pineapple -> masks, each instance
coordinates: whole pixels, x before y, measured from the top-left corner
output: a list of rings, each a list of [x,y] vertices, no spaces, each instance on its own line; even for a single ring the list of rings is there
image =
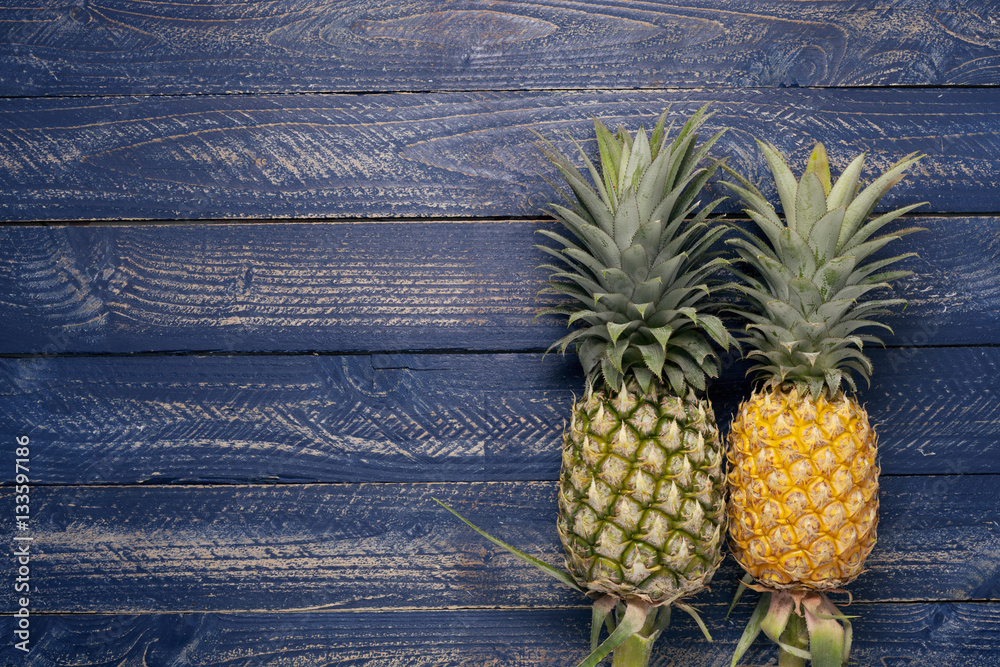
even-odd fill
[[[587,379],[586,392],[573,406],[570,426],[565,432],[559,488],[557,527],[566,552],[568,574],[483,531],[439,500],[435,500],[483,537],[594,600],[590,655],[577,667],[593,667],[613,651],[613,666],[642,667],[648,664],[654,642],[669,623],[671,604],[691,614],[709,641],[711,637],[695,610],[684,600],[706,586],[722,559],[721,544],[726,525],[724,455],[712,408],[705,394],[706,380],[719,374],[720,361],[711,341],[727,349],[733,340],[719,318],[707,311],[719,306],[710,299],[721,283],[718,271],[729,264],[710,248],[725,234],[725,228],[706,221],[722,198],[701,206],[697,199],[720,163],[706,158],[722,131],[697,147],[697,132],[709,117],[706,104],[686,122],[671,143],[663,112],[650,138],[641,127],[634,138],[621,128],[614,134],[595,119],[600,160],[599,167],[576,145],[594,185],[553,144],[538,135],[541,149],[567,181],[575,197],[565,195],[573,208],[553,205],[552,212],[574,238],[542,230],[558,247],[538,246],[560,263],[540,266],[551,273],[544,291],[569,296],[568,304],[544,309],[538,315],[555,314],[583,324],[551,346],[565,352],[574,342]],[[611,633],[600,643],[600,630],[606,624]]]
[[[878,482],[877,439],[866,412],[855,396],[855,374],[868,382],[873,365],[862,352],[862,344],[882,342],[858,330],[873,326],[888,328],[877,319],[905,301],[867,296],[910,272],[885,269],[908,255],[873,260],[872,254],[916,228],[877,235],[887,224],[922,204],[906,206],[869,220],[877,203],[920,157],[914,154],[902,158],[862,191],[858,183],[866,155],[854,159],[832,186],[825,148],[817,144],[799,181],[774,147],[758,141],[773,174],[784,211],[784,221],[753,185],[728,168],[737,183],[725,184],[741,198],[762,236],[743,231],[742,237],[730,240],[745,269],[736,272],[747,307],[736,312],[748,321],[745,340],[759,387],[739,408],[728,437],[729,541],[734,557],[764,592],[741,646],[743,651],[761,628],[782,647],[780,665],[803,665],[808,658],[818,667],[846,665],[851,643],[850,624],[825,595],[856,579],[875,543],[878,515]]]
[[[568,296],[572,302],[540,312],[567,316],[570,324],[583,324],[551,346],[564,352],[574,343],[587,379],[586,393],[573,405],[570,425],[565,433],[558,497],[558,530],[566,552],[567,568],[580,587],[596,598],[595,627],[613,606],[624,610],[617,629],[602,647],[615,650],[615,665],[646,665],[653,641],[667,622],[670,604],[694,612],[683,600],[703,588],[720,564],[725,518],[724,455],[711,404],[705,396],[706,379],[718,375],[720,363],[712,341],[727,349],[731,339],[720,319],[710,313],[719,270],[726,262],[710,249],[725,229],[706,220],[721,199],[700,206],[697,199],[720,163],[705,158],[722,131],[697,147],[697,132],[709,116],[705,106],[686,122],[670,143],[663,113],[649,139],[641,127],[633,139],[622,127],[614,134],[595,119],[600,161],[597,167],[577,145],[594,185],[552,143],[540,138],[542,148],[576,196],[565,195],[571,207],[552,205],[552,213],[573,238],[548,230],[541,232],[562,247],[539,247],[559,262],[540,267],[551,272],[546,291]]]

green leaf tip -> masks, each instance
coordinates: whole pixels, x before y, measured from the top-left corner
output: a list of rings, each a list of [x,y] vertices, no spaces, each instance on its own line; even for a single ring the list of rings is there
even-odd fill
[[[739,661],[755,640],[760,633],[761,629],[761,625],[770,607],[771,597],[771,593],[767,592],[761,594],[757,605],[748,622],[740,639],[737,644],[731,663],[731,667],[736,667]]]
[[[615,596],[609,595],[605,595],[594,602],[592,609],[591,652],[596,651],[600,643],[600,634],[602,626],[607,626],[610,634],[614,632],[615,626],[611,613],[616,607],[618,600]]]
[[[690,605],[681,603],[674,603],[678,608],[688,613],[696,623],[708,642],[712,642],[714,641],[704,622],[695,609],[695,608]]]
[[[753,576],[746,572],[741,579],[733,599],[727,611],[726,618],[728,619],[737,604],[747,589],[749,585],[753,583]]]
[[[521,560],[535,567],[558,580],[562,583],[579,592],[586,594],[586,592],[569,574],[522,551],[482,530],[459,513],[437,498],[431,497],[434,501],[482,536],[494,544],[504,549]]]
[[[824,146],[821,142],[817,142],[808,160],[805,172],[814,174],[819,180],[823,188],[825,196],[829,196],[832,187],[829,160]]]

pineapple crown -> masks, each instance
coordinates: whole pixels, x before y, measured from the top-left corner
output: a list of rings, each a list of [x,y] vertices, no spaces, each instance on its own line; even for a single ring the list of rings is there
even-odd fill
[[[852,370],[869,382],[873,364],[861,351],[865,342],[883,344],[878,337],[856,332],[866,326],[892,330],[877,318],[906,303],[904,299],[861,299],[866,295],[912,273],[883,269],[915,253],[874,260],[871,256],[892,241],[922,228],[908,228],[875,237],[887,224],[926,202],[901,207],[869,220],[880,199],[903,178],[904,171],[924,156],[912,153],[902,158],[862,190],[859,181],[866,154],[858,155],[832,185],[826,150],[817,142],[801,178],[797,180],[775,146],[758,141],[775,181],[784,214],[783,221],[755,186],[731,169],[723,167],[738,183],[723,183],[743,200],[748,214],[766,240],[736,226],[741,238],[727,240],[749,271],[733,270],[740,283],[734,285],[749,307],[732,311],[748,320],[744,341],[759,362],[750,371],[772,388],[788,382],[806,387],[815,398],[825,389],[832,397],[840,391],[843,382],[856,391]]]
[[[672,128],[665,128],[667,110],[661,115],[649,139],[641,126],[633,139],[621,126],[614,135],[598,120],[594,120],[600,160],[595,166],[578,142],[572,140],[592,178],[593,185],[556,146],[538,134],[540,148],[570,186],[573,196],[559,190],[571,206],[551,205],[552,215],[573,235],[572,239],[546,229],[539,232],[563,247],[536,246],[559,262],[538,267],[551,272],[543,292],[567,295],[576,303],[543,309],[538,314],[567,315],[570,324],[583,324],[550,346],[564,352],[573,342],[589,382],[619,390],[631,375],[646,392],[656,381],[667,382],[676,394],[685,395],[692,389],[705,390],[706,377],[717,376],[721,365],[709,339],[728,349],[731,337],[719,318],[705,311],[717,305],[708,300],[723,281],[714,276],[727,262],[709,249],[726,231],[722,225],[711,225],[705,220],[724,197],[699,208],[698,196],[721,162],[708,159],[708,166],[698,167],[724,130],[697,147],[697,131],[710,116],[705,105],[686,122],[671,143],[666,142]]]

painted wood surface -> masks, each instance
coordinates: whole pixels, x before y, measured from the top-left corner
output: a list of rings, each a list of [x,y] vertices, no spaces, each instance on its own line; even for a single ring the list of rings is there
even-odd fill
[[[591,614],[586,608],[548,610],[468,610],[454,611],[246,613],[242,614],[205,613],[116,615],[35,616],[31,623],[45,639],[36,646],[27,660],[9,645],[0,647],[0,661],[37,667],[67,664],[83,667],[114,665],[201,665],[206,667],[406,665],[410,667],[536,667],[540,665],[571,665],[585,656]],[[859,617],[853,621],[857,639],[851,655],[858,665],[885,667],[923,667],[931,664],[952,667],[994,667],[1000,635],[1000,620],[993,605],[969,603],[854,604],[846,609]],[[731,656],[751,608],[742,603],[729,620],[725,619],[725,605],[700,605],[701,614],[712,628],[714,643],[708,644],[686,613],[674,614],[668,641],[660,641],[651,667],[729,667]],[[741,667],[758,667],[773,662],[774,651],[760,639],[740,662]],[[0,617],[0,634],[12,634],[11,617]]]
[[[666,105],[677,120],[711,100],[718,113],[709,127],[733,126],[717,151],[757,183],[768,179],[752,136],[770,139],[802,166],[814,140],[826,142],[836,171],[859,151],[870,150],[868,177],[911,150],[927,155],[883,205],[930,202],[904,222],[928,228],[896,245],[915,274],[894,290],[911,304],[890,320],[889,348],[872,350],[874,382],[860,393],[879,429],[883,486],[879,542],[864,575],[851,586],[859,667],[994,667],[1000,663],[1000,436],[1000,193],[1000,40],[993,2],[921,0],[903,3],[712,0],[359,2],[189,2],[45,1],[0,6],[0,437],[0,537],[13,544],[13,438],[31,437],[31,538],[31,654],[13,648],[14,595],[0,596],[0,666],[93,666],[572,665],[586,653],[588,602],[488,544],[430,500],[440,496],[488,529],[555,564],[563,559],[553,524],[561,429],[582,379],[574,359],[540,354],[564,330],[560,321],[531,321],[540,304],[536,231],[550,224],[544,206],[556,197],[530,131],[589,138],[595,115],[611,125],[649,126]],[[730,559],[699,603],[717,641],[710,645],[680,612],[651,663],[659,667],[726,666],[752,602],[724,617],[738,572]],[[725,374],[710,393],[723,425],[746,390],[742,363],[727,355]],[[760,640],[742,667],[766,665],[777,653]],[[0,561],[0,590],[12,591],[15,568]],[[739,224],[734,201],[720,209]]]
[[[581,138],[592,136],[595,115],[609,124],[651,125],[667,105],[678,120],[710,101],[718,113],[705,128],[735,127],[719,142],[717,154],[757,183],[770,182],[753,137],[766,137],[802,165],[816,140],[824,140],[837,170],[862,151],[870,151],[867,177],[914,150],[928,155],[885,199],[882,206],[928,200],[925,212],[1000,212],[1000,154],[997,130],[1000,125],[1000,92],[990,88],[930,89],[814,89],[685,91],[500,92],[406,95],[181,96],[134,98],[0,98],[0,180],[5,190],[0,216],[7,220],[54,220],[453,217],[536,217],[556,195],[542,177],[556,174],[540,157],[531,130],[558,138],[567,132]]]
[[[32,536],[31,576],[37,583],[30,604],[37,613],[131,613],[211,611],[405,610],[455,608],[540,608],[586,606],[588,599],[487,542],[432,501],[440,498],[490,532],[556,566],[562,563],[562,548],[555,530],[556,486],[553,482],[450,484],[285,485],[34,487],[31,501],[35,518],[24,535]],[[850,585],[854,600],[859,602],[1000,601],[1000,526],[988,509],[996,506],[997,475],[883,477],[881,482],[879,540],[862,576]],[[728,604],[741,574],[730,558],[716,574],[713,589],[697,596],[702,603]],[[0,573],[0,583],[13,590],[14,572]],[[5,613],[16,611],[14,595],[0,601]],[[4,503],[10,503],[14,493],[9,487],[0,491]]]
[[[79,226],[0,226],[0,319],[10,324],[0,331],[0,351],[7,354],[105,353],[183,351],[274,352],[363,352],[411,350],[543,350],[565,333],[565,323],[557,318],[533,319],[536,312],[552,298],[537,294],[545,272],[535,269],[546,257],[532,245],[545,240],[537,230],[555,228],[550,220],[517,221],[296,223]],[[1000,217],[910,217],[899,226],[920,225],[928,231],[906,237],[886,250],[920,255],[903,263],[915,275],[896,284],[894,294],[909,301],[907,308],[887,320],[893,331],[880,334],[888,346],[1000,344]]]
[[[566,88],[611,88],[924,85],[995,85],[1000,77],[1000,36],[988,1],[923,0],[882,6],[828,1],[804,3],[705,0],[632,2],[484,1],[415,2],[377,1],[230,3],[221,2],[179,3],[108,0],[80,5],[45,0],[27,5],[6,6],[0,13],[0,95],[225,93],[246,92]]]
[[[0,440],[30,436],[34,453],[32,480],[41,484],[402,482],[409,481],[540,481],[557,479],[563,427],[575,395],[582,393],[584,382],[576,358],[534,354],[412,355],[59,357],[0,360],[0,394],[7,409],[0,413]],[[871,352],[876,371],[872,386],[859,394],[878,430],[883,475],[1000,473],[1000,347],[908,348]],[[733,367],[710,392],[723,431],[747,390],[742,365]],[[4,484],[14,482],[12,467],[0,475]]]

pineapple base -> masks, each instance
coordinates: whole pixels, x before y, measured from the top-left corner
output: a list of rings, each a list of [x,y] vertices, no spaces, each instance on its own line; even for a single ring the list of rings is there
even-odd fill
[[[757,391],[740,406],[729,435],[728,506],[730,547],[738,563],[763,586],[776,589],[832,590],[853,581],[863,570],[864,562],[877,541],[878,487],[877,439],[863,407],[853,398],[840,393],[830,400],[824,392],[815,400],[807,390],[774,388]]]
[[[590,591],[662,605],[699,591],[711,578],[722,559],[721,540],[725,518],[723,455],[720,438],[710,403],[691,394],[686,399],[671,395],[657,383],[646,393],[634,381],[624,385],[618,394],[588,388],[587,395],[574,405],[571,426],[565,433],[559,492],[558,530],[566,551],[567,568],[579,584]]]

